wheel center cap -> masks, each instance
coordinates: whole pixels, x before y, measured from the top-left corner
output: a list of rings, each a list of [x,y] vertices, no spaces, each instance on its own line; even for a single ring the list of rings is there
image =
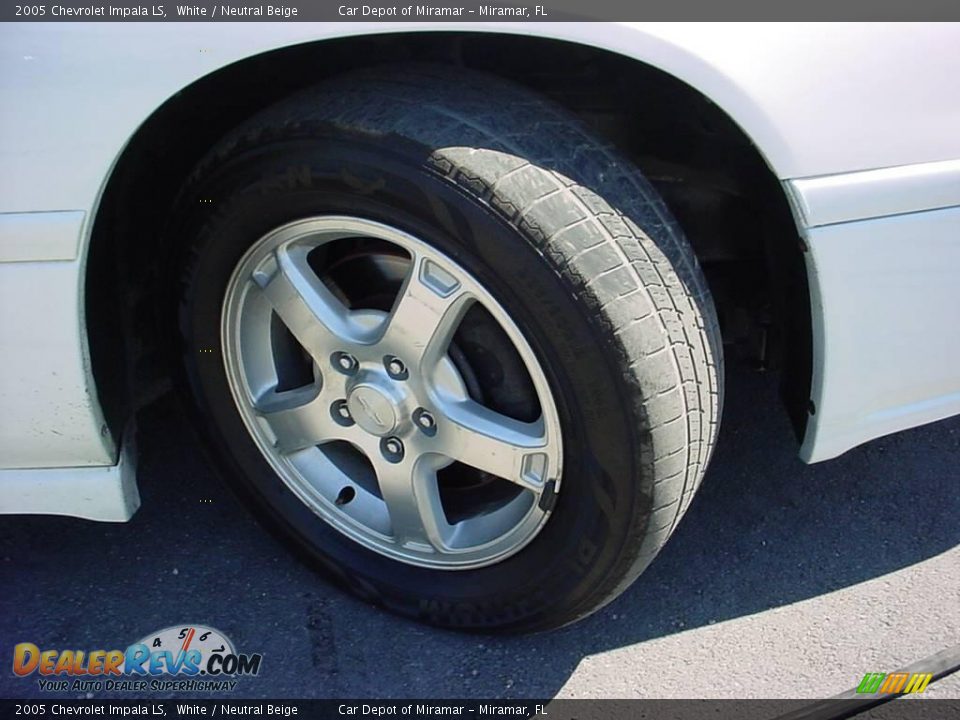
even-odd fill
[[[353,418],[358,425],[366,431],[377,436],[387,436],[397,427],[399,414],[396,403],[382,390],[373,384],[360,384],[353,388],[347,399],[347,405]]]

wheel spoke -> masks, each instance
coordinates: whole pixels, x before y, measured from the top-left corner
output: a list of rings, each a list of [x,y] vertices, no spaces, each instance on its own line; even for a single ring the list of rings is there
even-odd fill
[[[387,321],[382,341],[390,350],[404,357],[408,363],[418,365],[423,371],[443,355],[464,314],[474,300],[473,296],[464,290],[462,284],[452,275],[435,263],[420,256],[416,256],[409,274]]]
[[[331,352],[349,342],[367,342],[371,334],[351,320],[350,311],[326,286],[316,275],[307,262],[308,247],[295,246],[282,246],[275,251],[276,268],[272,275],[262,272],[255,273],[254,279],[267,296],[277,314],[304,348],[321,364],[327,360]]]
[[[395,464],[380,460],[375,464],[380,490],[389,512],[394,537],[397,543],[403,546],[442,552],[447,548],[445,539],[450,530],[445,518],[440,499],[435,470],[424,460],[411,459]]]
[[[548,467],[552,448],[541,423],[524,423],[505,416],[470,400],[448,404],[444,409],[445,421],[440,424],[439,444],[447,456],[480,470],[517,484],[536,493],[540,493],[547,479],[556,475],[557,468]]]
[[[267,423],[276,439],[275,447],[280,453],[289,454],[331,440],[344,438],[346,428],[333,420],[328,394],[324,392],[317,393],[314,388],[309,388],[269,394],[257,402],[255,410]]]

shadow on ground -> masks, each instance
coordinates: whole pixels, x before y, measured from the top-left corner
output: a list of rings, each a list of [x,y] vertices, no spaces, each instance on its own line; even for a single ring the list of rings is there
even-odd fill
[[[674,537],[650,569],[630,590],[600,613],[566,630],[533,637],[487,638],[436,631],[394,617],[351,598],[304,568],[248,518],[217,482],[197,451],[195,440],[170,397],[149,408],[142,419],[140,481],[144,505],[131,523],[114,525],[51,517],[2,517],[0,525],[0,665],[8,667],[13,643],[30,641],[47,648],[122,648],[153,630],[187,622],[208,624],[225,631],[242,651],[264,653],[262,676],[245,681],[235,695],[254,697],[551,697],[561,688],[584,656],[811,598],[915,564],[960,544],[960,496],[956,489],[960,418],[879,440],[825,464],[806,466],[796,459],[796,444],[777,403],[775,378],[739,372],[730,379],[721,440],[706,483]],[[38,696],[35,680],[21,680],[0,672],[0,697]]]

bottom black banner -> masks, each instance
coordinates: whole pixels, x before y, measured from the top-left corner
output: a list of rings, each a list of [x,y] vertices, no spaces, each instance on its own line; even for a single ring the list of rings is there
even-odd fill
[[[547,720],[628,720],[648,718],[662,720],[837,720],[850,717],[892,720],[896,718],[934,720],[960,718],[960,700],[922,699],[911,698],[891,701],[881,705],[863,700],[573,700],[297,700],[194,700],[186,699],[141,701],[119,700],[0,700],[0,718],[78,717],[151,718],[232,718],[236,717],[373,719],[386,718],[446,719],[453,718],[541,718]]]

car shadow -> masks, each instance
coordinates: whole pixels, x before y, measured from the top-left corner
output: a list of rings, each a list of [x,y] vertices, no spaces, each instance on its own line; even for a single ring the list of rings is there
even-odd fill
[[[555,695],[586,656],[794,603],[897,571],[960,545],[960,495],[956,491],[956,460],[960,444],[960,418],[872,442],[830,462],[807,467],[796,458],[797,445],[777,398],[775,377],[738,370],[730,374],[720,442],[705,483],[667,547],[635,585],[599,613],[571,627],[535,636],[489,637],[438,631],[398,618],[346,595],[305,568],[249,519],[214,478],[173,398],[165,397],[142,413],[140,483],[144,505],[129,524],[105,524],[51,517],[0,517],[0,652],[11,652],[13,643],[29,641],[47,648],[121,649],[155,629],[186,623],[206,624],[224,631],[241,651],[264,653],[261,676],[244,679],[233,697],[408,697],[549,698]],[[0,697],[40,696],[36,681],[0,674]],[[137,693],[94,693],[99,697],[138,697]]]

